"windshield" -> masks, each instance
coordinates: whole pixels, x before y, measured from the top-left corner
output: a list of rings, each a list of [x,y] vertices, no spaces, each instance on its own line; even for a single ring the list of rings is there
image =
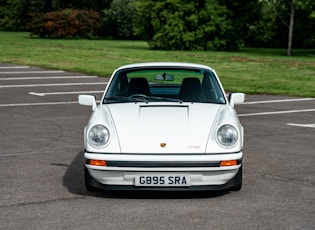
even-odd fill
[[[226,103],[224,95],[214,73],[208,70],[175,68],[136,68],[118,71],[114,76],[104,98],[103,103],[145,102],[158,101],[183,102],[204,103],[213,103],[224,104]]]

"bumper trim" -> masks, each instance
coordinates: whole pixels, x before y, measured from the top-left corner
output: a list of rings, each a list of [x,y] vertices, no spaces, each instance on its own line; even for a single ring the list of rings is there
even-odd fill
[[[219,162],[225,160],[233,160],[231,159],[240,160],[243,158],[243,154],[242,151],[235,153],[222,154],[218,154],[188,155],[184,154],[184,155],[171,154],[155,155],[156,154],[148,155],[141,155],[119,154],[104,154],[84,152],[84,156],[85,160],[91,159],[100,160],[104,160],[108,162],[146,162],[161,162],[166,163],[170,162],[189,163],[212,162]]]
[[[138,161],[107,161],[106,160],[107,166],[112,167],[147,167],[145,168],[152,167],[156,168],[165,167],[220,167],[220,161],[204,162],[160,162],[152,161],[148,162]],[[237,165],[239,165],[242,163],[242,159],[238,159],[237,161]],[[85,164],[89,164],[88,159],[87,159]]]

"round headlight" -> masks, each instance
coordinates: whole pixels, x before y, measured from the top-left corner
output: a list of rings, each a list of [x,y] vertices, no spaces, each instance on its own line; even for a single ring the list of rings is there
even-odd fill
[[[95,125],[90,129],[88,133],[88,137],[89,143],[95,147],[99,148],[102,147],[108,142],[109,138],[109,132],[107,128],[105,126],[101,125]]]
[[[231,125],[222,125],[218,130],[217,134],[217,138],[219,142],[219,143],[225,147],[231,147],[235,145],[238,139],[238,133],[235,127]]]

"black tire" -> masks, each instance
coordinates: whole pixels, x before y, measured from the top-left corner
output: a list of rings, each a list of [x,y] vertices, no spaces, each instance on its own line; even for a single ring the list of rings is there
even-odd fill
[[[235,184],[231,189],[233,191],[240,191],[242,187],[242,166],[240,167],[238,172],[234,178]]]

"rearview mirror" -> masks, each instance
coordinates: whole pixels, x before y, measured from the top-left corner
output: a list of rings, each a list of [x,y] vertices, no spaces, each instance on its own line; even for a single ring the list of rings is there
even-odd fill
[[[162,73],[164,74],[159,74],[155,75],[154,80],[161,81],[174,81],[174,76],[172,75],[168,75],[170,74]]]

